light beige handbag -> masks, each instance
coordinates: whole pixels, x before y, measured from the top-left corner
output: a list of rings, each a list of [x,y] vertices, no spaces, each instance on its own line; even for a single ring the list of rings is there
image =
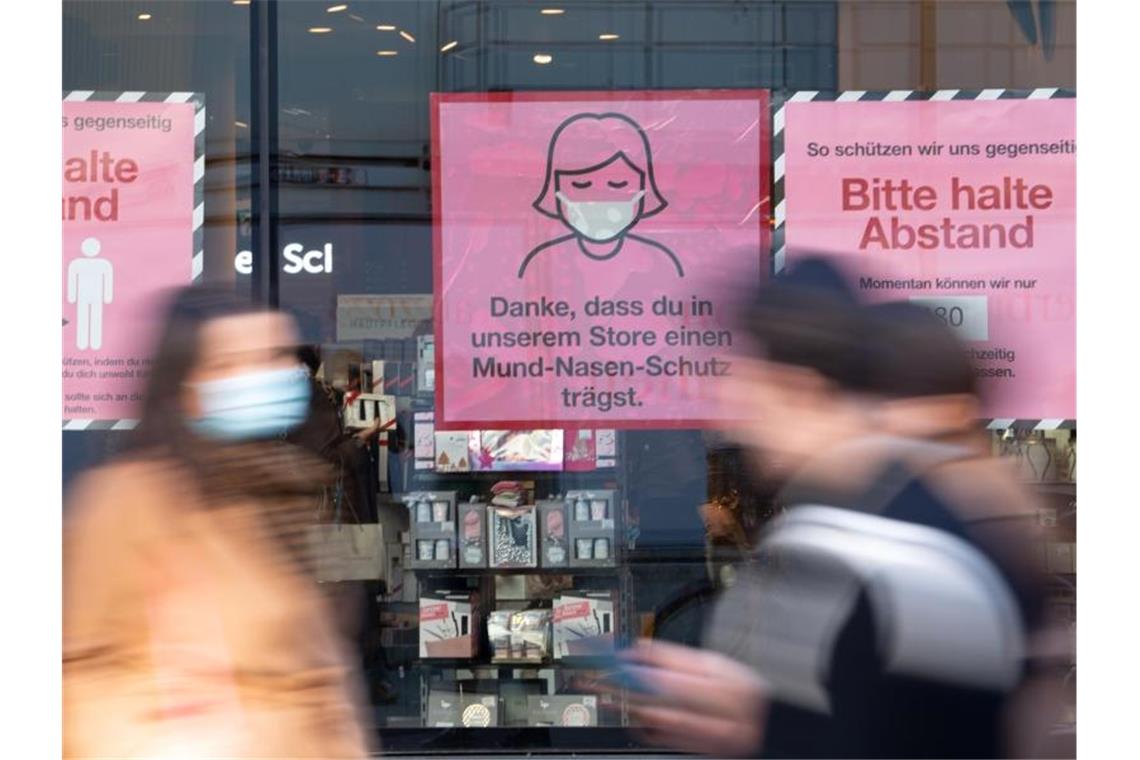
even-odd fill
[[[339,521],[342,485],[338,480],[334,494],[334,522],[319,522],[308,529],[309,548],[314,559],[317,581],[322,582],[356,581],[386,579],[386,549],[382,525],[375,523],[345,523]],[[318,512],[318,521],[326,511],[328,499],[326,495]],[[357,517],[350,503],[353,518]]]

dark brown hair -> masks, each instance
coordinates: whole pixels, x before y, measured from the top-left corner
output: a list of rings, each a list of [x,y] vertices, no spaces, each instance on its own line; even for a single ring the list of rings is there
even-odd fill
[[[928,310],[912,303],[894,302],[870,307],[869,312],[876,351],[872,381],[877,393],[895,399],[951,395],[966,395],[977,396],[979,392],[973,365],[966,352],[966,347],[953,330]]]
[[[231,442],[204,440],[193,432],[185,419],[182,397],[185,385],[200,358],[201,337],[206,325],[214,320],[260,312],[264,309],[225,290],[211,286],[194,286],[175,291],[170,301],[152,363],[140,424],[127,447],[135,457],[156,459],[178,465],[197,492],[197,501],[206,509],[244,501],[258,506],[270,533],[285,547],[291,557],[305,567],[311,567],[304,543],[304,528],[315,519],[315,510],[322,490],[331,478],[326,467],[306,452],[282,440]]]
[[[167,446],[182,448],[181,444],[193,437],[182,413],[182,395],[184,386],[199,360],[202,332],[207,324],[218,319],[255,313],[262,309],[250,302],[238,299],[233,293],[214,286],[194,286],[175,291],[170,299],[159,336],[146,389],[141,421],[130,445],[136,449],[149,449]]]
[[[755,342],[763,359],[776,363],[813,369],[845,391],[863,392],[871,390],[873,360],[866,312],[857,301],[843,272],[833,263],[822,257],[809,257],[798,263],[755,294],[743,314],[744,327]]]

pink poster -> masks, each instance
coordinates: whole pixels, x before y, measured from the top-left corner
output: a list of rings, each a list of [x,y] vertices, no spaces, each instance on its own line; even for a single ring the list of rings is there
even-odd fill
[[[191,102],[145,102],[67,101],[63,102],[63,293],[63,414],[65,429],[122,426],[137,418],[147,375],[161,296],[167,289],[189,283],[192,273],[195,179],[195,104]]]
[[[483,95],[432,95],[437,367],[437,426],[444,428],[699,427],[717,423],[726,413],[717,406],[717,378],[727,375],[735,337],[729,312],[727,283],[756,282],[767,269],[768,234],[767,93],[762,91],[641,91]]]
[[[859,276],[859,290],[871,300],[910,300],[930,308],[965,339],[985,397],[985,417],[1008,419],[1075,419],[1075,207],[1075,98],[879,102],[790,102],[785,106],[786,206],[786,263],[815,251],[841,255]]]

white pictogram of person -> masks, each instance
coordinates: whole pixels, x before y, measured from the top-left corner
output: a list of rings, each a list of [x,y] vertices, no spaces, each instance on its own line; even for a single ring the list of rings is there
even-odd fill
[[[102,247],[98,239],[91,237],[84,240],[81,245],[82,257],[71,260],[68,269],[68,302],[77,305],[76,347],[80,350],[97,350],[101,348],[103,336],[103,306],[113,301],[113,267],[110,261],[98,257]]]

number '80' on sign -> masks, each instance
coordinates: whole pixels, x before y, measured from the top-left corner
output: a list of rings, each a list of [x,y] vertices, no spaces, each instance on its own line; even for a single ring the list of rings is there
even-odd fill
[[[983,295],[963,296],[911,297],[911,302],[929,309],[940,321],[957,331],[961,339],[968,341],[985,341],[989,339],[988,322],[988,297]]]

